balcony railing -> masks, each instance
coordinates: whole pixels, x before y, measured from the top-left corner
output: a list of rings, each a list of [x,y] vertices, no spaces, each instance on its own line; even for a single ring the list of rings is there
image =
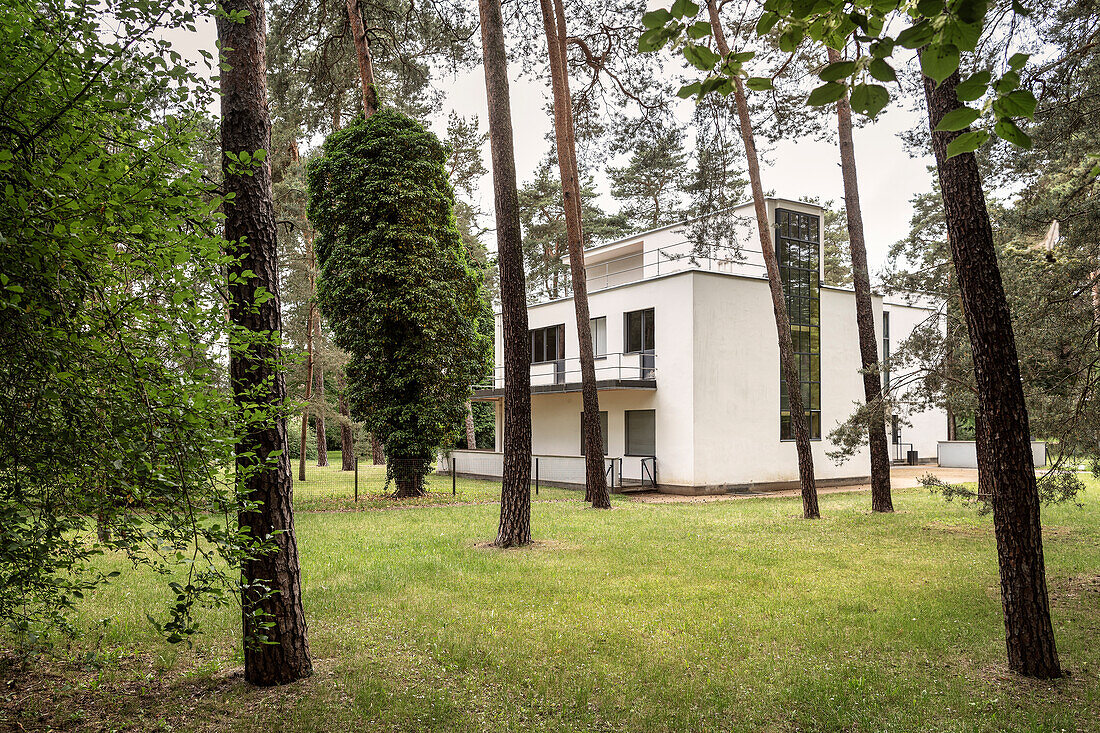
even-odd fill
[[[594,366],[597,381],[617,380],[622,381],[631,380],[652,381],[656,379],[657,371],[656,355],[651,352],[631,352],[629,353],[612,353],[596,357]],[[531,387],[562,385],[581,382],[581,369],[579,357],[569,358],[532,364],[530,368]],[[504,385],[504,370],[502,366],[497,366],[494,371],[492,382],[488,384],[477,385],[474,389],[501,389]]]
[[[712,245],[700,247],[688,239],[658,248],[621,256],[586,266],[586,279],[588,290],[592,292],[624,284],[689,270],[698,270],[761,277],[767,273],[760,250],[743,247]],[[571,286],[566,286],[566,298],[571,294]]]

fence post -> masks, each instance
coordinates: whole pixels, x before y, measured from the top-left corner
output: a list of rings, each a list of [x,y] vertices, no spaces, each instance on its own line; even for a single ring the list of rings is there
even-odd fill
[[[456,496],[456,459],[452,454],[451,459],[451,466],[452,488],[452,496]]]
[[[536,497],[539,493],[539,459],[536,455],[535,460],[535,491]]]
[[[354,459],[354,501],[358,503],[359,487],[359,456],[355,454]]]

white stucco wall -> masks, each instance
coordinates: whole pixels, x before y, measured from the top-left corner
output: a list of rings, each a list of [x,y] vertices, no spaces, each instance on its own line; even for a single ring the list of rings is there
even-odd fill
[[[901,418],[900,423],[900,443],[912,443],[920,459],[931,459],[937,456],[937,442],[947,438],[947,417],[943,409],[925,409],[915,401],[907,399],[913,389],[903,387],[913,371],[896,368],[891,371],[891,382],[899,387],[894,394]],[[895,298],[887,298],[883,307],[890,315],[890,328],[891,354],[897,353],[913,330],[930,319],[941,319],[935,309],[918,305],[911,305]],[[882,348],[882,319],[878,316],[878,333],[880,356]],[[896,457],[897,446],[890,444],[891,458]],[[908,450],[908,446],[902,446],[902,450]]]

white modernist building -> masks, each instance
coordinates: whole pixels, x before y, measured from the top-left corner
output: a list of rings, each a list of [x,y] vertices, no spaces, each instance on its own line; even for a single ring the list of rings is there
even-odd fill
[[[773,309],[751,205],[742,205],[726,218],[733,246],[701,246],[696,221],[673,225],[587,250],[585,258],[607,468],[616,486],[644,483],[674,493],[715,493],[753,487],[790,485],[798,480],[795,445],[791,439],[785,385],[781,379]],[[821,286],[823,219],[821,207],[783,199],[768,199],[767,206],[787,298],[804,400],[811,426],[816,474],[822,483],[860,478],[870,473],[867,449],[840,465],[829,458],[828,432],[850,415],[863,394],[853,290]],[[533,449],[542,481],[583,483],[579,350],[572,297],[529,306]],[[934,458],[938,441],[946,437],[946,415],[940,411],[911,412],[889,430],[895,460],[914,450],[921,459]],[[475,390],[474,399],[496,402],[497,438],[494,450],[454,452],[457,472],[500,475],[503,380],[500,318],[496,330],[496,375],[494,383]],[[936,316],[934,311],[874,295],[873,304],[881,354],[900,343],[919,324]]]

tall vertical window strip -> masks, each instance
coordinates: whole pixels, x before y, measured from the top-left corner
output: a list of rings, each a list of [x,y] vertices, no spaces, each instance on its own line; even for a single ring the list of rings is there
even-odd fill
[[[821,439],[820,300],[820,282],[819,275],[820,253],[819,216],[776,208],[776,252],[790,323],[796,371],[798,375],[806,418],[812,439]],[[780,409],[781,440],[793,440],[793,435],[787,382],[780,373],[781,404]]]
[[[890,372],[889,368],[890,356],[890,325],[889,312],[883,311],[883,318],[882,358],[883,390],[885,392],[889,392],[890,386]]]

